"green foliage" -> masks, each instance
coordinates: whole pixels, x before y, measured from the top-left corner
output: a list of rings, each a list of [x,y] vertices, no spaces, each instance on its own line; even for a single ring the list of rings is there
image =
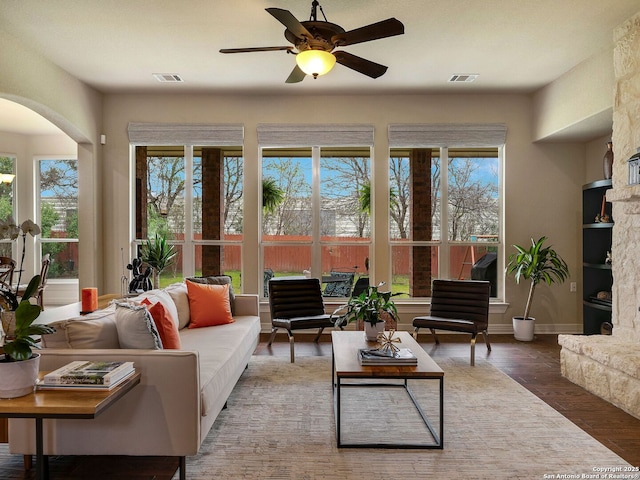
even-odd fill
[[[396,295],[391,292],[380,292],[379,289],[385,283],[381,283],[376,286],[370,286],[357,297],[352,297],[347,304],[341,306],[332,313],[330,317],[335,318],[334,323],[338,327],[344,322],[349,323],[360,320],[374,324],[385,320],[380,316],[387,314],[397,321],[397,309],[391,298]]]
[[[36,292],[40,282],[40,276],[36,275],[30,281],[19,305],[15,312],[15,337],[13,340],[5,341],[4,348],[5,355],[15,361],[29,360],[32,356],[32,348],[40,348],[32,336],[53,333],[55,330],[48,325],[42,324],[32,324],[38,317],[41,311],[39,306],[30,303],[29,300]]]
[[[531,245],[528,249],[518,245],[512,245],[518,251],[511,255],[506,269],[508,274],[513,274],[518,285],[521,279],[530,280],[530,289],[524,313],[524,318],[528,318],[535,288],[542,280],[549,285],[556,283],[562,283],[570,276],[568,266],[558,253],[550,246],[543,248],[543,244],[548,238],[544,236],[536,241],[532,238]]]
[[[278,185],[275,179],[271,178],[264,178],[262,182],[262,202],[263,208],[266,213],[274,213],[276,209],[285,199],[285,193]]]
[[[177,254],[175,247],[167,242],[166,237],[159,235],[156,233],[154,241],[148,240],[141,246],[140,252],[142,261],[146,263],[155,270],[159,274],[166,268],[172,264]]]

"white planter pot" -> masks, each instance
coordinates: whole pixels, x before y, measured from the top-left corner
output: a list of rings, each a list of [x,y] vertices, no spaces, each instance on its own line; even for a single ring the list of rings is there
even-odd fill
[[[523,318],[525,317],[512,317],[513,324],[514,336],[516,340],[523,341],[534,341],[534,336],[535,318],[531,317]]]
[[[36,383],[38,377],[40,358],[40,354],[34,353],[31,359],[23,361],[0,362],[0,398],[13,398],[23,396],[32,392]]]
[[[385,328],[385,321],[378,321],[375,325],[368,322],[364,322],[364,330],[365,336],[368,341],[376,341],[378,334],[384,332]]]

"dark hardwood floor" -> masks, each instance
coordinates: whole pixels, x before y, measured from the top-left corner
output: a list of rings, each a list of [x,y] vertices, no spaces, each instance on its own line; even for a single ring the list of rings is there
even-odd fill
[[[517,342],[511,335],[491,335],[492,352],[488,355],[483,340],[479,339],[476,348],[476,359],[485,359],[511,377],[632,465],[640,467],[640,420],[589,393],[565,379],[560,375],[560,361],[556,335],[539,335],[533,343]],[[78,479],[89,478],[169,480],[175,471],[174,460],[163,457],[52,457],[50,462],[52,478]],[[427,332],[419,338],[420,343],[435,360],[452,356],[469,356],[468,335],[439,335],[442,343],[436,348]],[[296,354],[301,355],[331,356],[330,338],[324,338],[318,345],[312,342],[313,335],[296,334]],[[266,343],[268,337],[264,335],[255,355],[274,355],[289,361],[289,345],[284,334],[279,334],[271,348]],[[35,478],[35,471],[24,472],[19,461],[11,471],[0,472],[0,479],[26,479]]]

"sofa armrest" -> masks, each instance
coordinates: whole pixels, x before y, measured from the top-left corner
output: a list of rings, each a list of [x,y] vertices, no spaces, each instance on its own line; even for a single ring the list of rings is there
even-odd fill
[[[234,314],[237,316],[259,316],[259,300],[258,295],[254,294],[235,294],[235,303]]]
[[[178,456],[196,455],[201,439],[201,393],[199,367],[199,356],[197,352],[172,350],[119,350],[43,349],[40,367],[43,371],[52,370],[75,360],[92,360],[133,361],[137,371],[141,373],[141,383],[93,420],[44,420],[45,454],[76,455],[155,455]],[[10,452],[30,455],[35,452],[33,420],[11,419],[9,423]]]

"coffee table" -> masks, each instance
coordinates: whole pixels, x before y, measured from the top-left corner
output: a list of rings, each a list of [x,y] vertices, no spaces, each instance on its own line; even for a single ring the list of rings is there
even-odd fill
[[[93,419],[140,383],[140,373],[136,373],[112,389],[107,391],[61,390],[36,390],[32,393],[18,398],[0,400],[0,417],[11,418],[35,418],[36,432],[36,479],[47,479],[49,475],[47,456],[43,454],[43,419]]]
[[[444,373],[441,369],[408,332],[396,332],[394,336],[400,339],[402,343],[396,344],[404,348],[410,348],[418,360],[417,366],[364,366],[360,364],[357,355],[359,348],[375,348],[376,342],[367,342],[362,331],[332,331],[332,387],[334,395],[334,406],[336,425],[337,447],[373,448],[408,448],[443,449],[443,435]],[[383,443],[378,441],[355,443],[344,443],[341,438],[342,414],[341,410],[342,390],[346,387],[365,387],[370,388],[397,387],[405,390],[430,433],[434,443]],[[439,432],[435,430],[408,384],[408,380],[436,380],[439,384]],[[395,382],[379,382],[378,379],[387,379]]]

